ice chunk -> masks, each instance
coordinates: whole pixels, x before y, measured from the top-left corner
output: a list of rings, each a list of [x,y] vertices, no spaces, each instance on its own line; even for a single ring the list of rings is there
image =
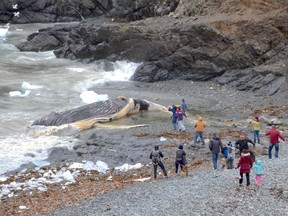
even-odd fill
[[[3,182],[7,180],[8,178],[4,176],[0,176],[0,181]]]
[[[160,139],[160,141],[166,141],[167,139],[165,137],[161,136]]]
[[[83,169],[84,164],[82,163],[75,163],[77,162],[73,163],[67,168],[70,169]]]
[[[83,102],[88,104],[100,101],[108,100],[108,95],[106,94],[98,94],[93,91],[85,91],[80,94],[80,98],[81,98]]]
[[[109,169],[108,165],[104,162],[103,161],[99,161],[99,159],[96,163],[97,169],[97,171],[104,173]]]
[[[24,89],[30,90],[43,88],[43,86],[33,85],[32,85],[28,82],[23,82],[21,87]]]
[[[68,170],[64,172],[62,176],[64,179],[70,182],[75,183],[76,181],[73,176],[69,170]]]
[[[25,206],[19,206],[19,209],[23,210],[24,209],[29,209]]]
[[[47,191],[47,187],[43,186],[39,186],[37,189],[42,192],[43,192]]]
[[[151,177],[146,177],[148,178],[140,178],[132,181],[138,181],[143,182],[151,179]]]
[[[34,163],[34,164],[39,167],[49,166],[50,164],[51,163],[47,161],[43,161],[37,160],[32,162]]]
[[[83,169],[88,170],[94,170],[95,168],[95,166],[93,162],[92,161],[88,161],[84,164]]]
[[[11,97],[24,97],[30,94],[31,91],[30,90],[26,90],[24,94],[23,94],[19,91],[10,91],[9,94]]]
[[[123,172],[126,171],[133,169],[138,169],[142,167],[143,165],[140,163],[138,163],[134,165],[130,165],[127,163],[125,164],[121,165],[123,166],[115,167],[115,169]]]

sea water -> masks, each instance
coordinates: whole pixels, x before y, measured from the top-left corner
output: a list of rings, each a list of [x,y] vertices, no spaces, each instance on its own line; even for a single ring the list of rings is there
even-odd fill
[[[27,131],[33,120],[52,111],[62,111],[84,105],[86,101],[92,101],[80,97],[82,93],[87,91],[92,87],[114,81],[128,81],[133,74],[139,64],[126,61],[121,61],[110,63],[109,69],[103,67],[101,62],[86,64],[77,61],[73,61],[66,59],[57,59],[54,55],[52,51],[44,52],[20,52],[14,45],[24,40],[27,36],[41,28],[48,27],[54,24],[36,24],[14,25],[11,24],[9,30],[1,35],[0,42],[0,175],[8,171],[18,168],[21,164],[36,161],[43,160],[48,157],[48,152],[50,148],[64,146],[72,148],[74,140],[71,136],[64,137],[50,136],[46,136],[35,138],[31,137]]]

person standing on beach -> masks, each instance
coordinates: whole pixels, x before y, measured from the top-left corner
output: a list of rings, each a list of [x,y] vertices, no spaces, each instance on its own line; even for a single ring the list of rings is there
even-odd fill
[[[254,166],[256,176],[255,174],[255,181],[257,186],[259,187],[261,186],[262,178],[262,164],[261,160],[257,159],[259,160],[256,160],[256,162]]]
[[[221,140],[216,133],[213,133],[212,137],[209,142],[209,148],[212,154],[213,168],[216,172],[217,168],[217,165],[219,152],[223,150],[223,145]]]
[[[172,117],[171,115],[173,129],[176,130],[177,130],[177,112],[176,114],[177,110],[177,109],[175,105],[171,105],[173,106],[168,109],[168,110],[172,112]]]
[[[273,125],[271,130],[268,130],[266,133],[267,136],[270,136],[270,140],[269,147],[268,151],[269,159],[272,159],[272,150],[275,145],[275,158],[278,158],[279,150],[279,138],[282,139],[285,143],[285,139],[280,132],[276,129],[275,125]]]
[[[251,143],[255,148],[255,143],[250,139],[245,137],[244,133],[243,135],[242,133],[240,136],[240,139],[235,142],[235,144],[236,148],[240,150],[240,155],[245,149],[248,150],[249,150],[248,142],[249,143]]]
[[[253,119],[255,120],[252,120],[251,124],[253,129],[254,143],[256,143],[256,138],[259,144],[260,142],[260,130],[261,126],[260,121],[258,116],[257,116]]]
[[[161,158],[165,157],[164,156],[163,154],[159,149],[159,145],[155,145],[154,149],[151,153],[150,155],[150,159],[152,160],[154,171],[154,178],[156,181],[157,177],[157,170],[158,164],[159,166],[162,170],[165,177],[167,178],[168,176],[164,166],[162,162],[161,163]]]
[[[197,142],[198,137],[199,135],[202,142],[202,145],[205,145],[205,142],[203,136],[204,128],[206,127],[206,123],[207,122],[203,121],[202,117],[199,117],[197,121],[194,124],[195,129],[196,131],[194,139],[194,144],[198,143]]]
[[[229,141],[227,145],[228,147],[228,156],[226,160],[227,169],[232,169],[234,168],[234,164],[232,163],[234,163],[235,153],[235,147],[233,147],[233,145],[231,141]]]
[[[187,117],[185,113],[182,111],[181,107],[178,107],[177,110],[176,114],[177,116],[178,125],[179,131],[181,131],[185,132],[185,127],[183,121],[184,116]]]
[[[187,105],[184,98],[183,100],[182,98],[181,108],[184,113],[186,113],[188,109]]]
[[[180,144],[178,147],[178,149],[176,150],[176,154],[175,169],[176,176],[178,172],[178,168],[180,165],[180,169],[183,170],[183,169],[186,165],[187,164],[186,157],[186,153],[183,148],[183,145]],[[188,174],[187,169],[186,171],[186,177]]]
[[[246,186],[249,187],[250,183],[250,169],[252,168],[253,164],[252,158],[251,158],[250,154],[247,149],[244,149],[239,160],[236,168],[234,169],[238,169],[240,166],[240,173],[239,186],[242,186],[243,180],[243,175],[245,172],[246,178]]]

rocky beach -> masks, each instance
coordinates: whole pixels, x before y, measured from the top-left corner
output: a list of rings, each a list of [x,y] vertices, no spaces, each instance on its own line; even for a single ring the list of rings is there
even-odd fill
[[[89,64],[101,62],[108,71],[114,61],[127,60],[140,64],[129,82],[108,82],[103,85],[92,86],[89,90],[102,94],[107,94],[112,98],[120,96],[144,99],[169,107],[174,104],[180,104],[182,98],[186,100],[188,107],[187,117],[184,121],[186,132],[173,131],[169,114],[158,112],[142,112],[126,116],[116,121],[96,125],[90,129],[68,135],[72,147],[55,147],[50,149],[48,158],[40,164],[28,163],[0,178],[0,215],[169,215],[288,215],[287,157],[288,148],[285,142],[280,142],[280,158],[271,160],[267,159],[269,140],[264,134],[274,124],[287,140],[288,134],[288,106],[287,61],[288,51],[287,1],[258,0],[192,1],[180,0],[156,1],[85,1],[60,1],[51,2],[22,0],[18,1],[0,3],[0,21],[16,23],[51,22],[69,22],[42,29],[29,35],[26,40],[18,43],[15,47],[24,52],[36,52],[53,51],[56,57]],[[224,144],[231,140],[234,144],[241,134],[246,134],[249,138],[253,138],[250,122],[256,115],[260,117],[262,124],[260,132],[261,142],[252,148],[257,158],[263,161],[263,184],[259,189],[254,182],[254,171],[251,172],[251,187],[239,187],[236,170],[218,170],[216,176],[212,169],[212,160],[208,145],[209,140],[213,133],[218,133]],[[163,162],[168,172],[168,179],[160,171],[158,180],[154,180],[152,175],[153,169],[149,156],[156,143],[164,154]],[[183,144],[187,155],[189,173],[187,177],[176,176],[174,172],[175,152],[179,144]],[[204,134],[206,145],[193,144],[195,130],[194,123],[200,115],[207,124]],[[234,166],[240,157],[237,151]],[[15,16],[16,11],[22,14],[22,18]],[[222,163],[223,154],[218,161]],[[28,154],[32,159],[36,155]],[[64,133],[57,136],[68,136]]]
[[[183,133],[172,130],[170,116],[163,113],[144,112],[119,120],[116,125],[111,124],[105,128],[97,127],[73,136],[78,140],[71,151],[66,148],[53,148],[48,159],[50,165],[38,168],[33,164],[23,166],[16,172],[12,172],[10,177],[2,182],[2,186],[17,182],[25,182],[32,179],[46,178],[43,183],[45,187],[44,191],[31,187],[24,190],[12,190],[15,194],[10,198],[6,195],[2,197],[1,211],[6,215],[122,215],[152,215],[182,214],[187,215],[223,214],[230,211],[235,215],[252,213],[256,215],[269,215],[274,209],[280,215],[284,215],[288,212],[286,206],[287,200],[285,193],[288,189],[285,184],[288,172],[285,168],[286,156],[288,149],[285,143],[280,144],[280,158],[276,160],[268,160],[267,151],[269,141],[263,133],[272,126],[263,123],[261,131],[261,143],[255,146],[256,158],[263,160],[265,174],[262,188],[258,189],[251,178],[252,184],[250,189],[239,188],[236,177],[236,170],[227,170],[219,171],[219,177],[215,178],[212,168],[211,154],[207,146],[201,146],[201,144],[193,145],[194,130],[193,123],[201,115],[207,123],[205,138],[207,142],[213,132],[219,133],[224,143],[237,141],[240,133],[245,133],[252,139],[251,127],[246,121],[257,114],[268,120],[281,122],[279,128],[287,138],[287,109],[286,96],[263,96],[247,92],[240,92],[213,82],[169,81],[150,84],[136,83],[128,83],[126,87],[112,88],[110,94],[133,95],[136,88],[139,95],[148,99],[164,105],[177,104],[184,95],[189,107],[188,118],[184,120],[187,130]],[[149,155],[155,144],[159,144],[165,156],[163,161],[169,174],[169,178],[165,179],[161,173],[158,180],[152,180],[152,166],[149,159]],[[175,176],[174,171],[174,162],[175,152],[179,144],[183,144],[188,156],[189,174],[187,178]],[[70,165],[87,161],[95,162],[99,160],[106,162],[111,169],[106,172],[80,169],[69,169]],[[60,182],[48,183],[49,179],[53,179],[49,172],[55,173],[63,169],[73,172],[75,182],[68,178]],[[112,168],[121,166],[126,163],[133,165],[140,162],[144,166],[130,170],[122,171]],[[142,125],[146,127],[120,128],[126,125]],[[28,209],[18,209],[23,205]],[[159,141],[162,136],[166,141]],[[255,103],[256,99],[262,103]],[[249,205],[243,209],[242,205]]]

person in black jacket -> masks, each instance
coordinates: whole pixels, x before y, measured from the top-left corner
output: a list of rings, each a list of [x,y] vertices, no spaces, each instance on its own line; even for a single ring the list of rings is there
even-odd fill
[[[183,171],[184,166],[187,164],[186,157],[186,153],[183,149],[183,145],[180,144],[178,147],[178,149],[176,151],[176,156],[175,167],[175,171],[176,175],[178,172],[178,168],[180,164],[180,169]],[[186,177],[188,174],[188,173],[186,169],[185,168],[186,172]]]
[[[157,169],[158,165],[159,165],[163,172],[165,177],[168,177],[167,173],[163,164],[160,159],[164,157],[163,153],[159,150],[159,145],[155,145],[154,149],[151,153],[150,155],[150,159],[152,160],[154,171],[154,179],[157,179]]]
[[[249,149],[248,143],[251,143],[255,148],[255,143],[250,139],[245,137],[244,133],[243,135],[242,133],[240,136],[240,139],[236,141],[235,145],[237,149],[241,150],[240,151],[240,155],[244,149],[250,150]]]
[[[222,152],[223,146],[223,144],[219,136],[215,133],[213,133],[212,137],[209,142],[209,148],[212,154],[213,167],[214,171],[216,171],[218,167],[217,165],[218,161],[218,158],[219,152]]]

